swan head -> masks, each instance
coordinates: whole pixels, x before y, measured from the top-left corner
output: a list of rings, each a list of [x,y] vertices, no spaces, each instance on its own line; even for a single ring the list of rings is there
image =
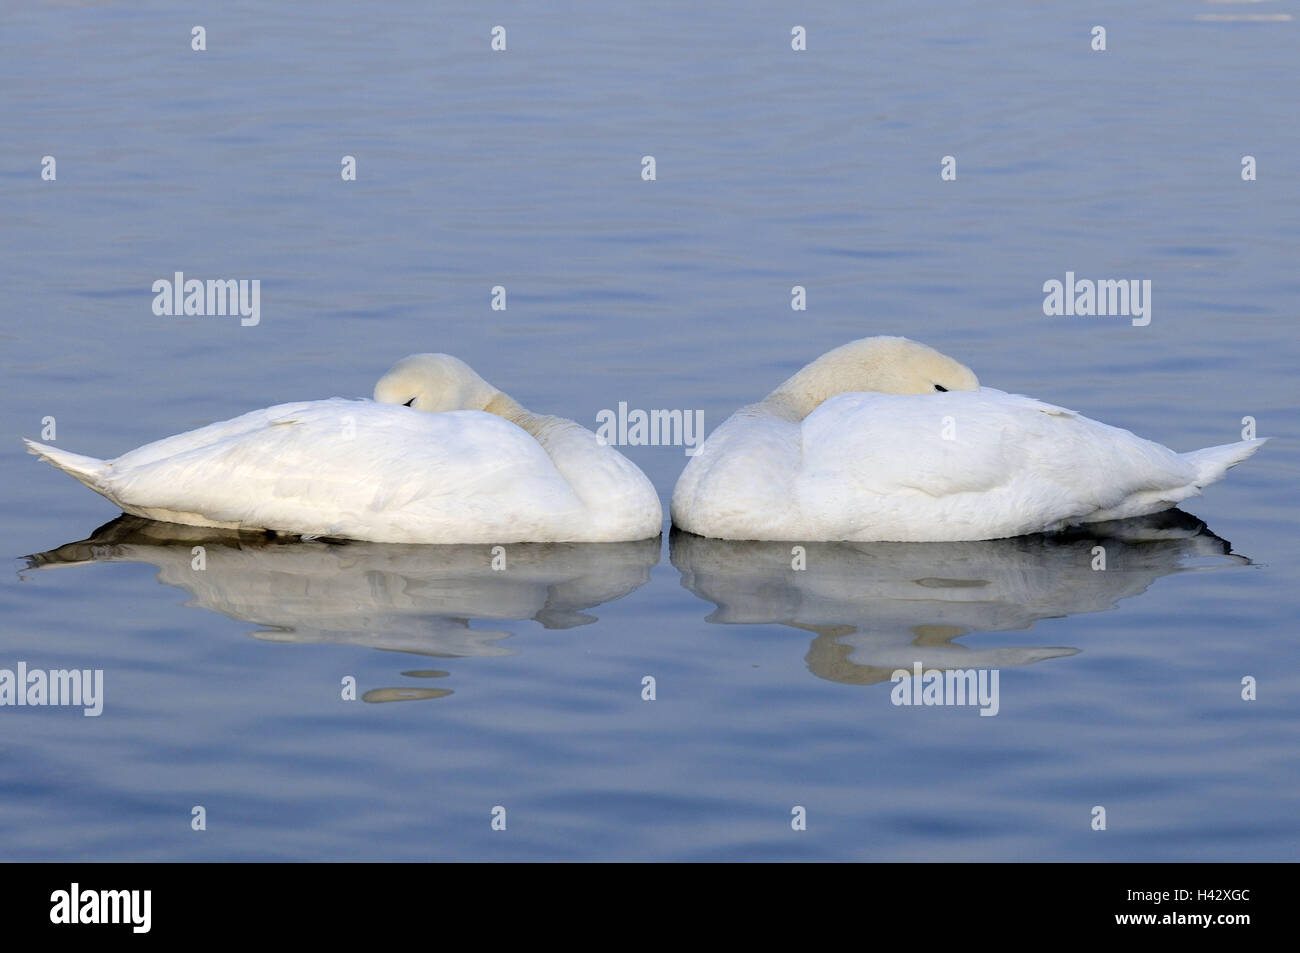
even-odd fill
[[[966,366],[927,346],[903,337],[879,336],[854,341],[834,349],[811,363],[781,385],[767,399],[786,406],[801,419],[826,400],[840,393],[872,392],[921,395],[960,390],[978,390],[979,382],[975,374]]]
[[[501,394],[464,362],[450,355],[438,353],[424,353],[403,358],[381,377],[375,387],[373,397],[376,402],[406,405],[425,412],[444,412],[458,410],[484,410]]]

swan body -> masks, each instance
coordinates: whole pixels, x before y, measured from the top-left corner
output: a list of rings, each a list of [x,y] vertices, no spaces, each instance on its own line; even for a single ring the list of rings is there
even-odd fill
[[[1141,516],[1167,509],[1192,496],[1249,456],[1265,441],[1257,439],[1182,454],[1061,407],[980,385],[971,370],[934,350],[903,338],[867,338],[836,349],[799,372],[760,403],[741,409],[713,432],[677,482],[671,508],[674,525],[691,533],[722,539],[837,541],[950,541],[991,539],[1058,530],[1076,524]]]
[[[659,534],[663,512],[652,484],[634,464],[572,420],[529,413],[452,356],[428,354],[406,357],[378,382],[374,401],[333,399],[281,404],[151,443],[111,460],[99,460],[28,441],[29,449],[136,516],[190,525],[401,543],[609,542],[647,538]]]

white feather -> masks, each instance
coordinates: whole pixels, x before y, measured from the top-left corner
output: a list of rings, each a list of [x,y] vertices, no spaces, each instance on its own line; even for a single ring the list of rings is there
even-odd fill
[[[746,407],[721,424],[688,465],[675,490],[671,506],[674,524],[691,533],[723,539],[846,541],[948,541],[989,539],[1056,530],[1073,524],[1146,515],[1177,505],[1250,455],[1264,440],[1255,440],[1183,454],[1060,407],[978,385],[969,370],[928,349],[917,355],[921,384],[895,377],[904,393],[848,392],[826,397],[816,392],[816,362],[759,404]],[[849,373],[844,347],[836,352],[841,380]],[[946,378],[958,388],[939,393],[929,381]],[[868,339],[855,347],[883,340],[896,352],[900,339]],[[813,409],[801,417],[800,399]]]
[[[659,534],[662,512],[656,492],[645,475],[615,449],[600,445],[595,435],[569,420],[528,414],[510,401],[511,411],[526,418],[532,432],[495,413],[476,410],[426,412],[396,403],[335,399],[277,405],[142,446],[113,460],[99,461],[28,441],[28,448],[134,515],[183,524],[401,543],[484,543],[636,540]],[[509,400],[493,390],[492,399]]]

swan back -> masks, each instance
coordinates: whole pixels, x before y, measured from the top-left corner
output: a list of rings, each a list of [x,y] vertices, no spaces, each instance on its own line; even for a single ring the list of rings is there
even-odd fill
[[[463,361],[448,354],[428,353],[408,356],[393,366],[376,384],[374,395],[376,402],[407,405],[425,412],[482,411],[515,425],[534,440],[549,458],[551,464],[585,511],[582,539],[636,539],[658,534],[663,510],[653,485],[636,466],[614,448],[601,445],[595,434],[568,418],[533,413],[487,382]]]
[[[901,336],[875,336],[846,343],[813,361],[772,391],[763,401],[743,408],[717,428],[680,476],[672,497],[673,522],[691,531],[733,538],[784,538],[801,519],[793,507],[804,452],[801,423],[826,403],[843,394],[937,395],[947,391],[978,391],[979,380],[969,368],[932,348]]]

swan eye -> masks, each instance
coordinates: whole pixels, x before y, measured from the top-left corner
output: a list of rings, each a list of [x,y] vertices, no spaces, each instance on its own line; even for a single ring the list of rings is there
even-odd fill
[[[414,403],[417,398],[413,397],[403,405],[407,407],[412,407]]]
[[[939,384],[934,385],[936,391],[941,392],[948,392],[947,388]]]

